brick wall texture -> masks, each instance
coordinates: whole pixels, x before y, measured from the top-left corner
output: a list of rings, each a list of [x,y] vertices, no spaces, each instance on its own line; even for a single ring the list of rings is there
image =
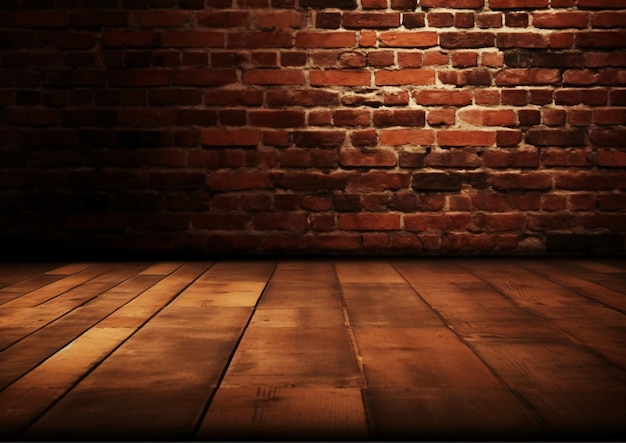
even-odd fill
[[[626,230],[626,0],[3,0],[0,6],[0,222],[2,246],[33,254],[43,251],[88,251],[208,254],[394,254],[398,255],[624,253]]]

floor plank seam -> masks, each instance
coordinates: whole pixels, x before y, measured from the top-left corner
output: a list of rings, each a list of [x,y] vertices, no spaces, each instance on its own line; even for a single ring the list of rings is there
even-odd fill
[[[57,397],[54,401],[38,414],[24,428],[20,434],[20,438],[41,418],[56,405],[60,402],[76,387],[93,372],[114,353],[134,336],[151,320],[160,312],[165,308],[166,304],[159,309],[151,316],[137,326],[133,332],[105,355],[95,364],[73,382],[70,387]],[[163,276],[153,284],[139,293],[107,315],[90,326],[52,354],[20,377],[21,378],[43,364],[49,358],[53,356],[60,350],[75,340],[83,335],[92,328],[124,307],[140,296],[146,291],[154,286],[176,271],[172,271],[171,273]],[[184,287],[179,290],[172,300],[176,298],[181,293],[197,280],[197,278],[192,280]],[[75,309],[75,308],[66,313],[62,316],[52,321],[51,323],[67,315]],[[142,270],[138,270],[133,276],[138,275]],[[132,276],[119,283],[120,284],[132,277]],[[93,301],[93,297],[88,301]],[[4,388],[8,388],[10,384]]]
[[[418,290],[395,265],[392,260],[391,265],[413,290],[418,297],[430,308],[446,327],[448,327],[457,338],[462,343],[475,355],[499,382],[502,387],[513,395],[541,427],[545,432],[550,433],[551,431],[550,425],[538,414],[532,404],[523,396],[509,385],[504,379],[477,351],[470,343],[466,340],[447,322],[446,318],[423,297]]]
[[[532,313],[543,321],[557,329],[561,332],[578,347],[582,348],[586,351],[601,359],[610,365],[622,371],[626,370],[624,366],[614,361],[608,356],[593,347],[588,345],[574,334],[556,322],[551,318],[546,316],[536,309],[530,307],[529,309]],[[526,308],[521,305],[511,296],[495,286],[487,279],[473,273],[462,265],[458,265],[463,269],[470,273],[491,287],[513,303],[520,309]],[[576,291],[576,294],[581,296],[590,301],[598,305],[617,312],[623,315],[620,311],[605,305]],[[571,292],[571,289],[559,283],[553,281],[541,274],[542,278]]]
[[[336,264],[333,264],[333,267],[337,281],[342,308],[342,313],[344,320],[344,324],[347,330],[349,337],[351,346],[360,375],[361,393],[361,397],[362,405],[364,410],[366,427],[370,438],[376,436],[376,431],[374,422],[366,395],[366,390],[368,386],[363,360],[354,331],[352,324],[351,324],[346,301],[344,291],[337,272]]]
[[[197,436],[201,429],[203,422],[209,411],[212,403],[217,393],[220,388],[224,378],[243,339],[245,334],[249,327],[260,303],[278,267],[278,262],[275,262],[271,273],[267,279],[259,296],[246,323],[238,337],[220,375],[217,380],[215,387],[208,398],[191,433],[190,440],[197,441]]]

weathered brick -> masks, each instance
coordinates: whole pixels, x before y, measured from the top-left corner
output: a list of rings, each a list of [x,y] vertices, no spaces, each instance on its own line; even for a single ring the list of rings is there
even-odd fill
[[[581,130],[557,129],[530,129],[527,134],[526,141],[531,144],[538,146],[584,146],[586,142],[585,132]]]
[[[253,128],[247,129],[203,129],[201,136],[201,141],[204,145],[227,146],[255,146],[259,143],[261,136],[261,131]]]
[[[469,32],[442,32],[439,37],[440,39],[440,44],[442,48],[472,48],[493,47],[495,39],[494,34],[487,32],[467,31]]]
[[[430,70],[420,69],[404,69],[400,70],[380,70],[376,71],[374,76],[375,84],[379,86],[402,85],[429,85],[435,83],[435,72]]]
[[[435,139],[434,135],[434,131],[426,129],[384,129],[380,131],[380,140],[382,144],[394,146],[409,145],[429,145],[433,144]]]
[[[347,12],[343,14],[343,26],[348,29],[355,29],[372,28],[385,29],[397,27],[400,25],[400,13],[394,13],[352,12],[354,13]]]
[[[338,216],[338,224],[341,229],[356,231],[380,231],[399,230],[401,225],[401,216],[396,214],[359,213],[353,214],[342,214]]]
[[[318,70],[309,72],[311,85],[318,86],[370,86],[371,82],[371,75],[369,71],[358,71],[360,70],[348,71],[335,70],[329,71],[316,71]]]
[[[457,174],[442,172],[417,172],[413,174],[411,185],[414,190],[419,191],[459,191],[463,183],[463,178],[461,175]]]
[[[403,32],[397,31],[385,31],[380,33],[380,41],[384,46],[393,47],[404,47],[417,48],[415,47],[426,48],[436,46],[438,42],[438,37],[437,33],[430,31],[407,31]]]
[[[437,130],[437,143],[441,146],[491,146],[495,144],[496,140],[496,132],[492,131],[466,130]]]
[[[547,8],[549,4],[549,0],[490,0],[489,5],[491,9],[510,9],[543,8]]]
[[[413,96],[417,103],[428,106],[433,105],[465,106],[472,103],[472,92],[468,90],[455,91],[449,90],[421,90],[413,92]]]

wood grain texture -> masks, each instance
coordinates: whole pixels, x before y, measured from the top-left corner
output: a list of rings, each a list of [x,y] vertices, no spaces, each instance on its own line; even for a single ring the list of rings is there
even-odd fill
[[[626,440],[626,264],[623,260],[451,258],[447,259],[218,261],[214,262],[25,263],[0,265],[0,437],[4,440],[315,440],[590,440]]]

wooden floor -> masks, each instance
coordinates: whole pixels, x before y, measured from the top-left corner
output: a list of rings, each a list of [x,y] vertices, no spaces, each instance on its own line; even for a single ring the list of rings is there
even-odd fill
[[[626,259],[421,259],[409,260],[308,260],[124,263],[0,263],[0,440],[428,440],[626,440]]]

